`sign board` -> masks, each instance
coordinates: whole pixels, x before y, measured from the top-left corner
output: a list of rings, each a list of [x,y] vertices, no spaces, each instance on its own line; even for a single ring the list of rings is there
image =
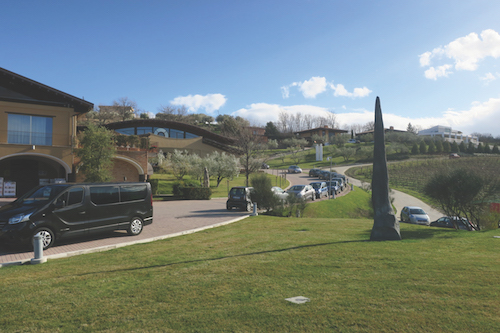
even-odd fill
[[[6,197],[15,197],[16,195],[16,182],[8,181],[9,182],[4,182],[3,191],[3,195]]]

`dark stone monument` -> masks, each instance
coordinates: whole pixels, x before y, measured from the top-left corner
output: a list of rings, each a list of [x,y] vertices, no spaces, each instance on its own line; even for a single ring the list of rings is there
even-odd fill
[[[376,100],[375,111],[374,134],[374,151],[373,164],[372,187],[372,200],[374,211],[374,224],[371,233],[370,240],[374,241],[391,240],[401,240],[399,223],[394,214],[389,197],[389,182],[386,157],[385,144],[385,136],[379,97]]]

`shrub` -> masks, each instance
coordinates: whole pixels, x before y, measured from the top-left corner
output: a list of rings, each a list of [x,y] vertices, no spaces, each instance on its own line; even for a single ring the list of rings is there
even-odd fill
[[[268,211],[273,210],[279,204],[279,200],[274,194],[271,190],[272,185],[271,180],[265,173],[260,173],[253,176],[250,181],[251,185],[254,189],[251,195],[252,201],[257,203],[257,206],[262,209],[266,209]]]
[[[148,181],[151,185],[152,194],[155,195],[159,194],[158,193],[159,185],[159,179],[149,179]]]

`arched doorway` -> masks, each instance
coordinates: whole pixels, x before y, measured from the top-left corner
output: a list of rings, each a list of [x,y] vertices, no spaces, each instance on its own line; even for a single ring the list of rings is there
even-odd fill
[[[52,156],[40,154],[16,154],[0,158],[0,177],[2,177],[4,182],[16,182],[16,197],[20,196],[39,184],[54,182],[67,181],[68,174],[71,173],[71,168],[62,161]]]

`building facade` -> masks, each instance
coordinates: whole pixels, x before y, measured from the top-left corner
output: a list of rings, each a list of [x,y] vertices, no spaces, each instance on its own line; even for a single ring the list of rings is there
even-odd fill
[[[451,142],[451,143],[456,142],[459,144],[462,142],[468,143],[471,142],[476,146],[480,143],[477,136],[468,135],[464,135],[461,131],[453,130],[451,127],[438,125],[418,132],[418,135],[421,136],[440,137],[444,140]]]

